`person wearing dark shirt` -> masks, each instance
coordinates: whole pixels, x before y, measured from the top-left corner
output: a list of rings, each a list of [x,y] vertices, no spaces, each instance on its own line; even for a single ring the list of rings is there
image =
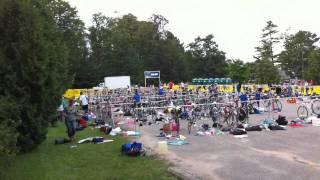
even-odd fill
[[[279,86],[276,87],[276,92],[277,96],[280,96],[282,91],[281,87]]]
[[[260,106],[261,95],[259,91],[257,89],[255,96],[255,98],[257,102],[258,107],[260,107],[259,104]]]
[[[241,90],[242,84],[239,82],[236,88],[237,89],[237,93],[240,94]]]

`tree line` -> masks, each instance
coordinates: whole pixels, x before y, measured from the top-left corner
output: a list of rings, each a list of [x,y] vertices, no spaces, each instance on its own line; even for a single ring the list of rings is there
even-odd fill
[[[299,31],[293,35],[284,33],[280,36],[276,25],[269,21],[263,30],[260,43],[256,49],[255,62],[237,59],[227,59],[225,52],[220,49],[212,34],[202,37],[196,37],[193,42],[185,45],[171,32],[165,28],[169,21],[161,15],[153,15],[147,20],[139,20],[134,15],[130,14],[115,18],[106,16],[101,13],[94,14],[92,18],[92,25],[88,28],[79,17],[76,9],[63,0],[1,0],[0,5],[0,114],[0,158],[5,155],[28,151],[33,149],[46,138],[48,122],[55,118],[56,109],[61,101],[61,96],[67,88],[89,88],[98,84],[107,76],[130,75],[133,83],[142,83],[145,70],[161,70],[161,80],[166,82],[171,81],[177,82],[184,81],[189,81],[193,78],[230,77],[236,82],[253,81],[257,83],[279,82],[281,78],[279,73],[283,72],[289,77],[319,80],[320,54],[317,35],[308,31]],[[274,46],[283,41],[283,49],[279,55],[274,52]]]
[[[93,25],[88,28],[88,57],[82,62],[81,69],[77,74],[74,84],[75,87],[91,87],[97,85],[106,76],[129,75],[131,76],[133,83],[143,83],[143,72],[146,70],[161,70],[161,79],[166,82],[171,81],[177,82],[182,81],[189,81],[193,78],[230,77],[236,82],[273,83],[278,83],[284,79],[295,78],[309,80],[319,80],[319,75],[316,70],[320,67],[320,52],[318,44],[319,39],[316,34],[311,32],[302,30],[292,34],[284,33],[280,34],[275,24],[271,21],[267,21],[265,26],[262,30],[260,42],[255,49],[254,62],[248,62],[248,60],[234,59],[227,59],[224,51],[221,50],[211,34],[204,37],[196,37],[193,42],[186,45],[182,43],[174,34],[165,28],[169,21],[160,15],[153,15],[148,21],[139,21],[134,15],[130,14],[117,18],[107,17],[100,13],[93,15]],[[275,46],[280,43],[283,43],[283,49],[279,54],[275,53]]]

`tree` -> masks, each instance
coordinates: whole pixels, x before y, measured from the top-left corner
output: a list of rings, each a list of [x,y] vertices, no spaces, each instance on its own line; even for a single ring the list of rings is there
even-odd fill
[[[241,82],[248,81],[249,79],[249,69],[247,65],[242,61],[238,59],[234,60],[229,60],[227,68],[228,76],[235,82]]]
[[[308,70],[306,72],[306,79],[311,80],[313,80],[317,81],[318,84],[320,80],[320,75],[319,71],[320,67],[320,50],[318,47],[317,49],[312,51],[308,57]]]
[[[130,75],[133,83],[143,83],[143,72],[147,70],[161,70],[161,79],[165,81],[177,81],[188,78],[187,73],[185,70],[185,61],[184,57],[185,53],[184,48],[177,37],[169,31],[165,30],[165,25],[169,22],[162,15],[155,15],[148,21],[138,21],[134,15],[130,14],[125,15],[120,18],[112,19],[108,18],[101,14],[96,14],[94,17],[94,22],[93,26],[89,28],[90,33],[89,37],[91,49],[90,54],[90,59],[91,67],[95,67],[94,72],[93,82],[96,84],[103,79],[104,76],[109,76]]]
[[[192,57],[191,61],[189,65],[191,65],[191,70],[190,70],[193,77],[208,77],[206,78],[215,77],[222,77],[226,75],[226,71],[225,70],[227,65],[226,61],[225,54],[224,52],[218,49],[218,47],[217,43],[213,40],[214,36],[212,35],[208,35],[204,38],[197,37],[193,42],[189,44],[190,51],[192,55]]]
[[[9,107],[14,107],[9,110],[10,114],[0,111],[0,122],[2,127],[8,127],[8,130],[13,131],[12,142],[17,142],[16,147],[22,151],[27,151],[34,148],[45,139],[47,131],[48,121],[54,118],[56,108],[60,102],[61,96],[65,90],[65,83],[68,72],[67,65],[68,50],[60,37],[60,34],[51,13],[45,8],[45,4],[39,1],[23,0],[6,0],[1,2],[0,11],[0,65],[0,98],[6,101],[0,103],[8,103]],[[6,148],[12,149],[11,145]],[[0,104],[0,107],[7,105]]]
[[[273,64],[277,61],[274,59],[278,56],[274,54],[274,45],[279,42],[279,38],[277,35],[278,31],[276,29],[278,26],[272,23],[274,22],[271,21],[267,21],[267,26],[262,29],[261,41],[261,45],[257,47],[256,48],[257,53],[255,65],[255,80],[260,83],[274,83],[279,81],[279,73],[278,68]]]
[[[81,82],[83,78],[87,65],[86,65],[88,50],[87,51],[86,41],[87,35],[85,32],[85,26],[82,20],[78,17],[78,13],[75,8],[71,7],[69,3],[63,0],[47,0],[47,5],[46,9],[50,10],[53,15],[55,22],[58,27],[59,32],[61,35],[63,42],[66,46],[68,50],[68,63],[67,65],[70,70],[68,76],[68,82],[74,82],[73,84],[69,84],[69,86],[73,85],[73,87],[81,87],[83,82]]]
[[[285,40],[284,45],[285,50],[282,51],[279,56],[279,61],[281,64],[281,66],[285,71],[291,78],[295,78],[304,79],[304,78],[307,73],[309,66],[309,60],[308,62],[309,57],[313,52],[316,48],[316,44],[319,40],[319,39],[316,34],[306,31],[298,31],[297,33],[292,35],[288,35]]]
[[[275,25],[272,21],[267,21],[267,25],[262,30],[261,41],[261,45],[255,48],[258,54],[255,58],[257,59],[261,59],[265,58],[270,59],[273,64],[277,55],[274,54],[274,45],[278,43],[279,43],[278,31],[275,29],[279,26]]]
[[[112,56],[113,46],[111,39],[112,35],[111,28],[116,22],[116,20],[112,18],[108,18],[101,13],[93,14],[93,25],[89,28],[89,32],[88,39],[90,44],[89,53],[89,59],[87,62],[87,68],[83,70],[83,78],[81,79],[82,87],[91,87],[96,85],[103,80],[104,74],[112,69],[112,64],[109,63]]]
[[[279,74],[278,69],[269,59],[263,58],[265,59],[257,60],[255,63],[255,77],[256,83],[277,83],[279,82]]]

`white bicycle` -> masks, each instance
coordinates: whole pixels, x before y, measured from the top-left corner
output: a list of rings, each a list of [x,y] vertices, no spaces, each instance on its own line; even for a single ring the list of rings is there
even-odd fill
[[[297,112],[297,116],[301,119],[305,119],[309,117],[309,116],[313,114],[318,115],[320,115],[320,100],[318,99],[312,100],[308,97],[304,97],[302,98],[298,98],[298,100],[302,101],[301,105],[298,107]]]

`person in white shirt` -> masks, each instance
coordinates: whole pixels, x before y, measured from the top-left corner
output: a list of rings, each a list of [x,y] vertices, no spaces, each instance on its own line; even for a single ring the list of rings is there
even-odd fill
[[[182,81],[180,85],[182,90],[186,89],[185,88],[185,85]]]
[[[307,97],[309,95],[308,90],[309,92],[309,84],[306,80],[305,85],[305,89]]]
[[[82,108],[85,112],[86,113],[88,113],[88,97],[81,92],[80,93],[80,99],[79,97]]]

